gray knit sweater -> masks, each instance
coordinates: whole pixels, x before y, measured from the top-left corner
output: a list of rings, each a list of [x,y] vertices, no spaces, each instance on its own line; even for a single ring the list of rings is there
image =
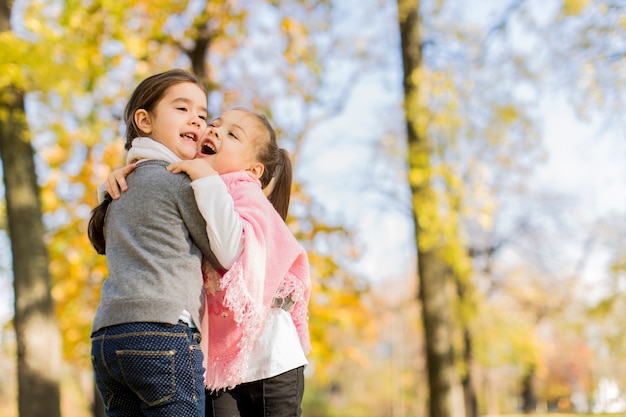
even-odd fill
[[[189,311],[194,322],[199,324],[203,302],[203,281],[201,271],[201,260],[204,255],[215,267],[219,265],[209,246],[205,222],[197,207],[189,177],[185,174],[172,174],[166,170],[167,162],[155,160],[148,160],[139,163],[134,171],[127,177],[128,189],[119,200],[115,200],[109,205],[105,223],[106,257],[109,274],[101,288],[101,299],[93,323],[92,332],[111,325],[134,322],[156,322],[176,324],[183,310]]]

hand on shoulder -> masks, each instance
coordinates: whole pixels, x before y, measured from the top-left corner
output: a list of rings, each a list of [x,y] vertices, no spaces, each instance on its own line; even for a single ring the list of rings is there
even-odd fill
[[[187,173],[192,181],[208,176],[218,174],[207,161],[201,158],[196,158],[198,159],[187,160],[170,163],[167,167],[167,170],[173,173],[179,173],[183,172]]]

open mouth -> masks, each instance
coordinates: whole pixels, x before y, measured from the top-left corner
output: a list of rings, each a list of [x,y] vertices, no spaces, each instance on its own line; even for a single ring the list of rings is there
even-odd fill
[[[206,141],[208,142],[204,142],[201,147],[200,152],[201,153],[205,155],[215,155],[216,153],[216,151],[214,145],[210,142]]]

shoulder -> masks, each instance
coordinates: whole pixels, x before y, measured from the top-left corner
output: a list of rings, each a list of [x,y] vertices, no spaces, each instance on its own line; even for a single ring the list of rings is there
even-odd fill
[[[137,163],[137,167],[160,166],[166,166],[170,164],[167,161],[155,159],[147,159],[145,160],[140,161]]]
[[[177,184],[187,186],[191,181],[188,175],[184,173],[174,174],[168,171],[166,168],[169,164],[168,162],[160,160],[146,160],[138,163],[136,168],[131,174],[135,174],[140,177],[145,181],[157,182],[162,183]]]
[[[251,177],[246,171],[236,171],[231,173],[221,174],[220,176],[228,188],[232,188],[244,186],[249,185],[254,186],[261,187],[260,181]]]
[[[233,173],[221,174],[220,176],[226,186],[229,193],[235,198],[238,196],[243,197],[249,197],[253,195],[258,195],[263,194],[260,181],[253,178],[244,171],[238,171]]]

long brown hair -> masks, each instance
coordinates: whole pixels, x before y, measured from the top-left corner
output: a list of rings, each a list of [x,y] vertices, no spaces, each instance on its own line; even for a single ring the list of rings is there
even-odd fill
[[[137,137],[142,136],[142,133],[136,124],[134,118],[135,112],[140,109],[144,109],[149,112],[152,112],[169,88],[180,83],[192,83],[198,85],[206,94],[206,88],[193,74],[181,69],[175,69],[153,75],[140,82],[132,94],[124,110],[124,119],[126,126],[126,135],[125,149],[128,150],[132,147],[132,141]],[[92,210],[88,226],[88,237],[98,254],[105,254],[105,241],[104,226],[106,214],[109,205],[112,200],[108,193],[102,202]]]

